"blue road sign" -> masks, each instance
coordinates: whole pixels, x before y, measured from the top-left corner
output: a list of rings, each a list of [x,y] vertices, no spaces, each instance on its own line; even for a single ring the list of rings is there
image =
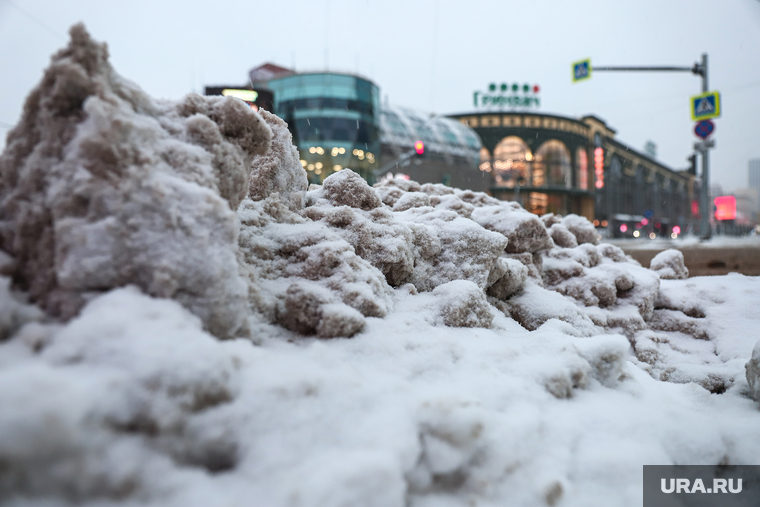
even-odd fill
[[[695,126],[694,131],[697,136],[702,139],[705,139],[711,135],[715,128],[715,124],[710,120],[703,120],[698,122]]]
[[[644,213],[644,218],[645,216],[648,220],[649,219],[653,218],[653,211],[651,210],[646,210]]]
[[[692,119],[696,121],[719,117],[720,115],[720,97],[719,92],[713,91],[691,97],[690,104]]]
[[[577,82],[583,80],[591,78],[592,69],[590,59],[585,60],[579,61],[572,64],[572,68],[573,82]]]

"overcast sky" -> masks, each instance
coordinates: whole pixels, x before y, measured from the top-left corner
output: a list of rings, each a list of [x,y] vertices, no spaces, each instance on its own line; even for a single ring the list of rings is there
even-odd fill
[[[689,112],[689,97],[700,92],[700,78],[689,73],[595,73],[588,82],[571,83],[571,62],[590,57],[593,65],[693,65],[704,51],[709,54],[710,88],[722,92],[722,117],[716,120],[716,146],[711,155],[712,180],[728,191],[747,186],[747,161],[760,155],[760,0],[639,0],[626,2],[607,0],[524,0],[520,1],[386,0],[169,1],[155,0],[0,0],[0,147],[8,127],[17,122],[26,95],[39,80],[51,54],[66,43],[68,27],[81,20],[96,39],[108,42],[113,67],[156,97],[176,99],[207,84],[245,84],[248,69],[266,61],[302,70],[328,69],[357,72],[374,80],[391,103],[440,114],[472,111],[472,91],[485,90],[490,82],[539,84],[542,112],[577,117],[593,113],[617,131],[617,139],[641,150],[649,139],[658,145],[658,160],[676,169],[685,167],[695,139]]]

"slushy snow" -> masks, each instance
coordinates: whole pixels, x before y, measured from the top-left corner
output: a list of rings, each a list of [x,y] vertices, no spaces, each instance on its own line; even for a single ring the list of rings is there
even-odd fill
[[[110,68],[105,45],[94,42],[81,25],[73,27],[71,44],[55,56],[0,157],[0,501],[3,505],[178,506],[242,505],[315,507],[542,506],[641,506],[643,464],[760,464],[760,347],[758,340],[760,278],[737,275],[689,278],[679,252],[663,251],[646,270],[611,244],[598,244],[593,226],[583,216],[532,215],[515,203],[500,201],[482,193],[393,179],[372,187],[348,168],[309,188],[285,122],[267,112],[255,113],[235,99],[189,96],[178,102],[156,101]]]

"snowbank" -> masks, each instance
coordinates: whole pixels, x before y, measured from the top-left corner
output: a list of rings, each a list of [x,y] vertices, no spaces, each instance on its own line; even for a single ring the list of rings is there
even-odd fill
[[[669,252],[649,271],[611,244],[597,245],[593,226],[583,216],[534,216],[517,205],[476,192],[395,179],[373,188],[347,168],[307,191],[304,172],[283,122],[272,115],[251,113],[240,101],[192,96],[176,103],[154,101],[109,68],[105,46],[92,42],[82,27],[74,27],[70,46],[55,56],[0,159],[0,501],[9,505],[249,505],[320,507],[374,506],[641,505],[642,464],[760,464],[758,316],[760,279],[741,276],[687,278],[677,257]]]
[[[0,158],[0,248],[15,258],[14,281],[51,315],[67,319],[77,314],[86,301],[111,289],[133,283],[150,295],[176,299],[200,316],[208,330],[220,337],[231,337],[244,331],[249,290],[236,261],[238,226],[235,210],[247,192],[253,157],[269,150],[271,131],[263,121],[240,101],[227,98],[204,98],[193,94],[176,103],[154,101],[135,85],[118,76],[108,64],[106,45],[93,42],[80,24],[72,29],[70,46],[55,55],[39,86],[29,94],[19,126],[9,132],[6,149]]]

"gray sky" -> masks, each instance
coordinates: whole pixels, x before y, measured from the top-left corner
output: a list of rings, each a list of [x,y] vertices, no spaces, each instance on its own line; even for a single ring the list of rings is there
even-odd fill
[[[340,0],[220,1],[0,0],[0,147],[8,126],[17,122],[26,95],[39,80],[51,54],[66,43],[68,26],[82,20],[95,38],[108,43],[114,68],[156,97],[176,99],[207,84],[245,84],[248,69],[266,61],[302,70],[328,69],[358,72],[374,80],[392,103],[438,114],[472,111],[472,91],[485,89],[489,83],[515,82],[541,85],[541,112],[572,116],[596,114],[617,130],[617,139],[641,150],[648,139],[658,144],[658,159],[674,168],[683,168],[695,142],[688,106],[689,97],[700,92],[700,79],[689,73],[595,73],[587,83],[571,84],[570,62],[590,57],[594,65],[693,65],[704,51],[710,54],[710,89],[721,91],[723,115],[716,122],[716,148],[711,153],[711,178],[729,191],[747,186],[747,161],[760,155],[760,0],[638,0],[634,2],[591,0],[454,1],[450,0]]]

